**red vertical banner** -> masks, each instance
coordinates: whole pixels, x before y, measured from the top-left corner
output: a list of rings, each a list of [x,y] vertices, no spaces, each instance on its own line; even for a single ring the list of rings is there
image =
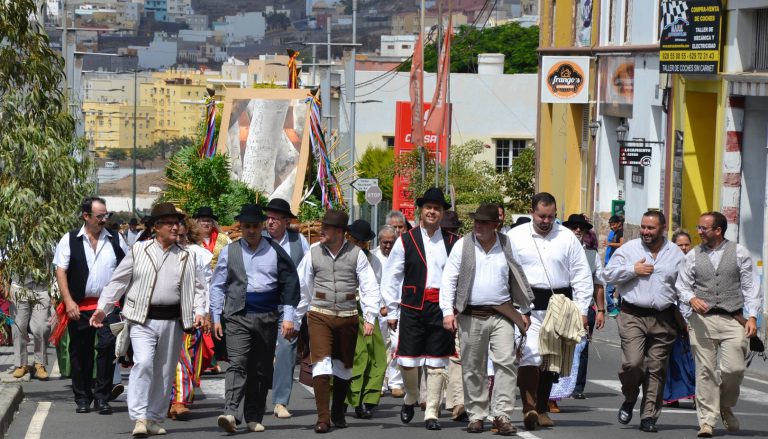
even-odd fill
[[[450,75],[450,46],[452,30],[452,19],[449,18],[448,26],[446,30],[439,61],[439,72],[431,105],[432,109],[429,113],[425,126],[425,131],[438,132],[443,131],[443,126],[445,123],[448,84]]]
[[[418,148],[412,134],[412,115],[410,102],[398,101],[396,105],[396,119],[394,152],[396,160],[399,156],[412,152]],[[415,220],[415,196],[409,191],[408,186],[411,178],[419,178],[418,172],[407,175],[395,175],[393,187],[393,210],[399,210],[404,213],[407,219],[411,221]],[[434,133],[428,131],[424,133],[423,142],[428,154],[427,160],[434,161],[438,140],[438,136]],[[439,155],[441,163],[445,165],[447,138],[447,130],[444,129],[439,142]],[[424,111],[429,111],[430,103],[423,103]],[[448,112],[450,116],[450,106]],[[433,178],[430,174],[429,178]]]
[[[411,122],[411,132],[412,138],[418,139],[423,137],[424,133],[423,88],[423,62],[422,37],[420,32],[414,51],[410,75]]]

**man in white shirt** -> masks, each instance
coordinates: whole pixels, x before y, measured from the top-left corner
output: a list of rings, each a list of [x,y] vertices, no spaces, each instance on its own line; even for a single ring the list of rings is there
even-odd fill
[[[141,233],[141,231],[137,229],[138,223],[137,218],[131,218],[128,223],[129,227],[126,233],[126,240],[129,247],[133,245],[137,240]]]
[[[726,239],[727,219],[721,212],[705,212],[700,216],[697,228],[702,244],[687,253],[680,267],[676,284],[681,311],[689,324],[689,333],[696,366],[696,406],[700,428],[698,437],[711,437],[719,414],[728,432],[737,432],[741,426],[732,409],[737,403],[746,366],[745,359],[749,344],[748,339],[757,335],[756,321],[762,310],[762,300],[749,251],[742,246]]]
[[[556,201],[551,194],[542,191],[532,198],[531,223],[518,226],[508,232],[513,255],[523,268],[534,294],[533,309],[531,313],[531,325],[528,331],[519,370],[517,383],[522,395],[525,429],[532,430],[538,426],[553,427],[554,423],[548,415],[548,400],[554,378],[554,373],[539,370],[543,360],[539,353],[539,333],[547,311],[550,297],[554,294],[563,294],[574,301],[581,312],[584,327],[587,328],[587,316],[593,293],[592,274],[581,244],[571,231],[556,222],[557,210]]]
[[[95,409],[101,414],[112,414],[112,409],[108,403],[111,395],[114,370],[115,337],[107,325],[98,329],[91,327],[88,321],[96,310],[98,300],[114,271],[129,249],[119,233],[113,233],[104,228],[109,216],[104,198],[90,197],[84,200],[81,207],[82,227],[71,231],[64,235],[57,245],[53,263],[56,267],[56,277],[63,301],[56,310],[60,324],[66,319],[68,328],[72,386],[78,413],[89,413],[91,403],[95,401]],[[106,323],[114,323],[120,320],[116,310],[106,316]],[[94,338],[96,338],[96,380],[93,379],[94,355]]]
[[[468,433],[481,433],[484,429],[483,422],[489,415],[493,417],[493,425],[498,434],[508,436],[518,432],[510,421],[514,407],[517,369],[516,361],[515,323],[499,311],[498,307],[507,304],[508,311],[516,314],[522,325],[521,330],[525,331],[530,322],[528,316],[533,295],[521,267],[512,257],[507,236],[496,232],[500,220],[498,207],[493,204],[481,204],[475,213],[469,215],[474,219],[473,232],[459,239],[444,268],[440,293],[440,305],[443,315],[443,324],[446,330],[458,333],[460,340],[462,373],[465,391],[465,407],[469,415]],[[488,402],[487,373],[489,354],[495,373],[492,402]],[[512,306],[513,302],[520,308],[519,314]],[[459,314],[454,316],[454,308]]]
[[[359,288],[360,302],[364,320],[364,336],[372,335],[381,300],[375,274],[362,250],[345,239],[345,232],[348,227],[348,215],[343,211],[328,209],[322,221],[321,232],[321,242],[313,245],[298,267],[301,297],[296,316],[298,322],[308,308],[307,319],[310,342],[310,362],[312,366],[313,386],[318,416],[314,429],[315,433],[328,433],[332,421],[335,428],[346,428],[345,412],[346,408],[345,399],[349,390],[358,332],[358,309],[355,291]],[[333,401],[329,412],[331,375],[333,378]]]
[[[264,233],[281,246],[290,256],[297,267],[309,249],[309,244],[303,235],[288,229],[291,220],[296,219],[288,202],[279,198],[272,198],[265,207],[266,225]],[[287,338],[278,336],[275,354],[275,363],[272,387],[272,400],[275,416],[282,419],[286,419],[292,416],[287,407],[290,401],[297,351],[297,343],[298,337]],[[280,307],[281,317],[279,324],[282,325],[282,307]]]

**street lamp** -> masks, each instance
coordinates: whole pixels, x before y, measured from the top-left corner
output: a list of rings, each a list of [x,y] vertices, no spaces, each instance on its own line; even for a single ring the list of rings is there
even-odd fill
[[[623,143],[626,139],[629,129],[628,122],[627,124],[626,119],[622,118],[619,125],[616,129],[617,138],[619,143]]]
[[[594,120],[589,124],[589,129],[591,137],[594,139],[596,136],[599,129],[601,125],[601,122]]]

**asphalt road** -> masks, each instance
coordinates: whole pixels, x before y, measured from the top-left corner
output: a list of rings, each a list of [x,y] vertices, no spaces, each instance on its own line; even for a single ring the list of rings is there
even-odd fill
[[[528,439],[618,437],[622,439],[641,438],[695,438],[697,429],[696,415],[689,402],[684,401],[679,409],[665,408],[658,424],[660,432],[656,435],[638,431],[639,417],[636,411],[632,424],[625,426],[616,423],[616,413],[622,399],[619,395],[619,384],[616,374],[619,363],[619,353],[615,323],[612,319],[604,331],[597,332],[590,353],[589,381],[586,390],[587,400],[564,400],[560,402],[561,413],[552,415],[556,428],[528,432],[522,429],[521,415],[518,408],[512,420],[519,430],[518,436]],[[127,415],[124,395],[113,404],[116,412],[110,416],[76,413],[68,379],[59,379],[46,382],[32,381],[23,384],[26,397],[6,436],[12,438],[80,439],[85,438],[128,438],[133,426]],[[327,436],[338,438],[392,439],[392,437],[444,439],[466,437],[465,424],[450,421],[446,411],[441,413],[442,432],[432,432],[424,429],[420,411],[410,425],[402,426],[398,417],[401,401],[385,395],[372,420],[359,420],[348,414],[349,429],[331,431]],[[735,410],[741,422],[741,432],[729,435],[720,424],[716,431],[716,437],[768,437],[768,374],[766,364],[752,365],[744,381],[741,399]],[[202,391],[188,421],[165,421],[170,437],[205,438],[228,436],[215,425],[223,404],[224,375],[203,376]],[[289,409],[294,413],[293,418],[285,420],[277,419],[269,413],[265,418],[266,433],[251,433],[241,427],[237,435],[258,435],[277,438],[293,438],[315,436],[311,429],[315,419],[314,401],[309,391],[296,382]],[[473,437],[492,435],[488,432]],[[123,379],[127,384],[127,370]]]

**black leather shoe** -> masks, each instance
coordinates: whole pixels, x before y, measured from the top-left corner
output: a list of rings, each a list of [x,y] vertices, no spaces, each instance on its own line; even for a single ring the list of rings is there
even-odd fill
[[[340,429],[347,428],[347,424],[344,413],[338,414],[333,414],[332,412],[331,416],[331,420],[334,427]]]
[[[572,394],[572,398],[581,400],[586,399],[586,395],[584,393],[580,392],[575,392]]]
[[[403,404],[401,408],[400,417],[402,423],[407,424],[413,419],[414,415],[415,404],[411,405]]]
[[[656,420],[652,418],[644,418],[646,419],[641,419],[640,426],[640,430],[644,432],[658,433],[658,430],[655,424],[656,424]]]
[[[90,411],[90,402],[77,402],[76,413],[89,413]]]
[[[627,424],[631,421],[633,414],[634,402],[624,402],[621,406],[618,413],[618,421],[622,424]]]
[[[427,430],[438,431],[436,430],[441,430],[441,427],[438,421],[434,419],[430,419],[430,420],[425,421],[425,426]]]
[[[94,408],[99,414],[104,415],[110,415],[114,412],[112,408],[107,401],[96,401],[94,405]]]
[[[369,408],[367,404],[364,404],[358,407],[355,407],[355,413],[357,418],[362,419],[371,419],[372,417],[372,412],[370,408]]]

